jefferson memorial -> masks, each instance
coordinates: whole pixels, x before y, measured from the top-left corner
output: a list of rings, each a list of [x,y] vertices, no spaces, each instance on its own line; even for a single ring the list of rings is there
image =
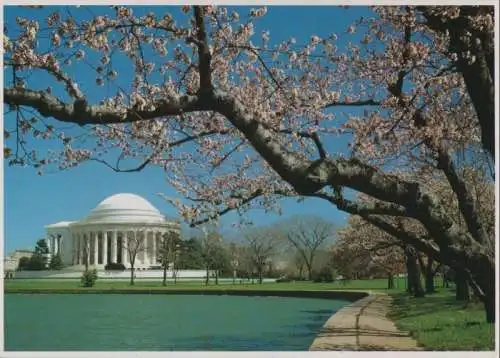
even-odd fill
[[[59,254],[64,265],[80,270],[85,264],[85,245],[87,245],[89,265],[102,271],[107,263],[122,263],[127,268],[131,267],[128,246],[141,247],[137,251],[134,267],[141,269],[158,268],[158,254],[162,235],[172,231],[180,234],[180,222],[166,219],[152,204],[143,198],[133,194],[123,193],[108,197],[96,206],[87,217],[80,221],[64,221],[45,226],[50,257]]]

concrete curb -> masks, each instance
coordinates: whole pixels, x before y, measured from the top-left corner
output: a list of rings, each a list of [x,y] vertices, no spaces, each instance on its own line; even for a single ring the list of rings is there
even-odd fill
[[[309,349],[311,351],[339,350],[364,351],[417,351],[422,350],[414,339],[406,332],[399,331],[391,320],[386,317],[391,305],[392,299],[389,295],[382,293],[378,293],[368,292],[367,296],[345,307],[338,311],[327,320],[321,331],[313,342]]]

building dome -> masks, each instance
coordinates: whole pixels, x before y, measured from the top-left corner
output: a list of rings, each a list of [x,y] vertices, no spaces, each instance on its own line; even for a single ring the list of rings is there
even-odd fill
[[[102,223],[165,223],[165,217],[150,203],[146,199],[134,194],[122,193],[108,197],[96,206],[82,223],[88,224],[93,223],[97,224]]]

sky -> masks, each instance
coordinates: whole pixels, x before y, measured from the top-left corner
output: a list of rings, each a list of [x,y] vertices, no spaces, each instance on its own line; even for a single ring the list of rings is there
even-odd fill
[[[181,198],[167,182],[162,169],[149,167],[139,173],[117,173],[99,163],[87,162],[74,169],[38,175],[37,170],[31,167],[9,166],[4,161],[4,224],[5,232],[4,249],[6,254],[16,249],[33,248],[36,240],[45,236],[44,226],[55,222],[84,219],[94,207],[107,197],[119,193],[134,193],[146,199],[165,215],[172,217],[177,217],[176,211],[157,194],[162,193],[169,197]],[[274,7],[270,6],[267,15],[256,23],[256,34],[263,30],[270,30],[272,38],[279,40],[294,36],[298,43],[308,40],[311,35],[327,36],[334,32],[343,34],[354,19],[370,14],[369,9],[362,7],[343,9],[338,7],[308,6],[284,6]],[[250,211],[246,216],[257,225],[265,225],[295,215],[309,214],[318,215],[333,222],[339,227],[345,223],[348,214],[339,211],[330,204],[319,199],[307,199],[299,204],[295,199],[287,199],[282,201],[282,215],[268,214],[261,210]],[[52,11],[55,9],[30,10],[17,7],[7,7],[4,13],[4,20],[8,29],[15,20],[16,16],[22,16],[30,19]],[[230,225],[237,220],[237,214],[231,213],[222,217],[221,226],[229,235],[238,235]],[[347,148],[345,139],[324,144],[333,152],[345,152]],[[30,79],[30,87],[42,87],[46,85],[46,78],[40,76]],[[43,150],[51,149],[51,141],[36,144],[38,149]],[[160,12],[160,7],[145,7],[136,10],[145,13],[151,11]],[[81,87],[92,88],[93,79],[86,82],[82,79]],[[107,7],[103,8],[93,7],[92,12],[110,11]],[[4,119],[4,126],[14,119],[8,115]],[[237,8],[242,13],[247,13],[249,9]],[[74,76],[83,76],[80,72]]]

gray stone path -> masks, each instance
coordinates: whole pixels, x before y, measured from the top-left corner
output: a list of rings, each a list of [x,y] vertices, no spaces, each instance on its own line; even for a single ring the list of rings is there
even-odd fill
[[[382,350],[391,351],[412,351],[423,350],[417,346],[417,342],[406,332],[402,332],[398,330],[393,322],[386,316],[389,311],[391,303],[391,297],[383,293],[370,293],[369,295],[345,307],[340,310],[327,320],[321,331],[313,342],[309,350],[313,351],[328,350],[357,350],[378,351]]]

